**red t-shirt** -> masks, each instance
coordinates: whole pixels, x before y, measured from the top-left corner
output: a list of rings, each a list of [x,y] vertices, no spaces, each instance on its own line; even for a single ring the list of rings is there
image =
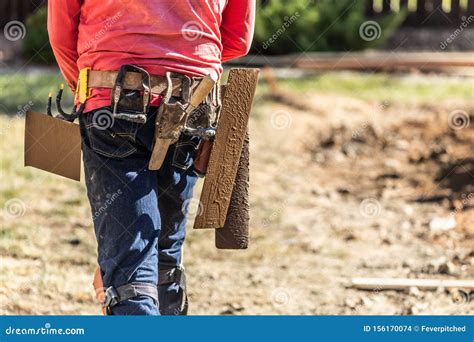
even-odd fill
[[[150,74],[164,75],[166,71],[178,72],[189,76],[204,76],[210,74],[218,79],[222,73],[222,62],[247,54],[253,37],[255,12],[255,0],[56,0],[48,0],[48,30],[51,44],[60,68],[70,88],[75,91],[79,70],[87,66],[94,70],[117,70],[124,64],[133,64],[145,68]],[[110,89],[94,89],[91,97],[86,104],[86,112],[110,104]]]

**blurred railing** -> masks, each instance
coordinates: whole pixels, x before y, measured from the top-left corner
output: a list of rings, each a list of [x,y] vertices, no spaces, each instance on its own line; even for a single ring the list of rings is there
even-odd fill
[[[409,26],[458,26],[465,20],[469,24],[474,21],[470,16],[474,16],[474,0],[367,0],[367,14],[375,17],[398,11],[405,9],[409,12],[404,25]]]
[[[409,13],[404,25],[411,26],[458,26],[462,21],[469,20],[469,25],[473,19],[468,20],[470,16],[474,16],[474,0],[354,0],[357,1],[366,1],[368,15],[375,17],[393,12],[397,12],[404,8],[408,10]],[[27,16],[34,11],[41,5],[46,4],[47,0],[0,0],[0,27],[3,28],[9,21],[16,20],[24,21]],[[263,3],[267,3],[273,0],[264,0]]]
[[[46,4],[47,0],[0,0],[0,27],[2,28],[9,22],[14,20],[18,20],[24,22],[25,18],[30,14],[34,12],[40,5]]]

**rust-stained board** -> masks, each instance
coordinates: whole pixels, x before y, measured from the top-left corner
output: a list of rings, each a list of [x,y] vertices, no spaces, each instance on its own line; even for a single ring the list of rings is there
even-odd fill
[[[213,228],[220,228],[224,227],[233,188],[244,141],[253,99],[257,85],[259,69],[233,69],[230,71],[222,106],[217,132],[214,142],[204,183],[200,201],[203,209],[199,213],[194,224],[194,229]]]
[[[244,249],[248,248],[249,238],[249,223],[250,219],[249,200],[249,134],[246,134],[235,181],[224,227],[221,229],[215,229],[215,246],[219,249]]]

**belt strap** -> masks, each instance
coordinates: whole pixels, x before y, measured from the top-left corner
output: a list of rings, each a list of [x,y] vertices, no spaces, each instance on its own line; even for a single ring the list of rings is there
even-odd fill
[[[117,71],[102,71],[90,70],[88,78],[88,88],[106,88],[113,89],[118,73]],[[124,79],[123,88],[129,90],[142,90],[142,74],[135,72],[127,72]],[[151,90],[152,93],[165,95],[168,85],[167,80],[165,76],[152,75],[150,76]],[[181,96],[181,80],[178,78],[173,78],[171,79],[173,87],[172,96]]]
[[[139,296],[146,296],[151,297],[158,304],[158,291],[156,286],[152,284],[148,283],[144,283],[134,282],[121,286],[117,288],[111,287],[107,288],[105,292],[105,300],[104,307],[106,307],[108,312],[113,307],[123,301]]]
[[[159,273],[159,280],[158,284],[160,285],[171,284],[176,284],[184,290],[186,289],[186,278],[183,267],[176,267],[166,270],[160,270]]]
[[[189,304],[186,286],[186,278],[183,266],[179,266],[169,269],[159,270],[159,280],[158,285],[173,284],[177,284],[181,290],[181,294],[182,296],[180,305],[178,309],[180,315],[187,315]]]

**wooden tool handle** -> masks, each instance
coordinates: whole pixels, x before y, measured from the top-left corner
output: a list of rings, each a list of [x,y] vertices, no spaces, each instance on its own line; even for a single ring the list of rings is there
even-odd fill
[[[216,83],[211,77],[209,74],[208,76],[204,77],[201,81],[197,87],[193,92],[190,102],[190,104],[193,109],[197,107],[206,97],[212,90]]]
[[[161,167],[163,163],[167,153],[170,146],[173,142],[171,139],[155,139],[155,142],[149,164],[149,170],[159,170]]]

